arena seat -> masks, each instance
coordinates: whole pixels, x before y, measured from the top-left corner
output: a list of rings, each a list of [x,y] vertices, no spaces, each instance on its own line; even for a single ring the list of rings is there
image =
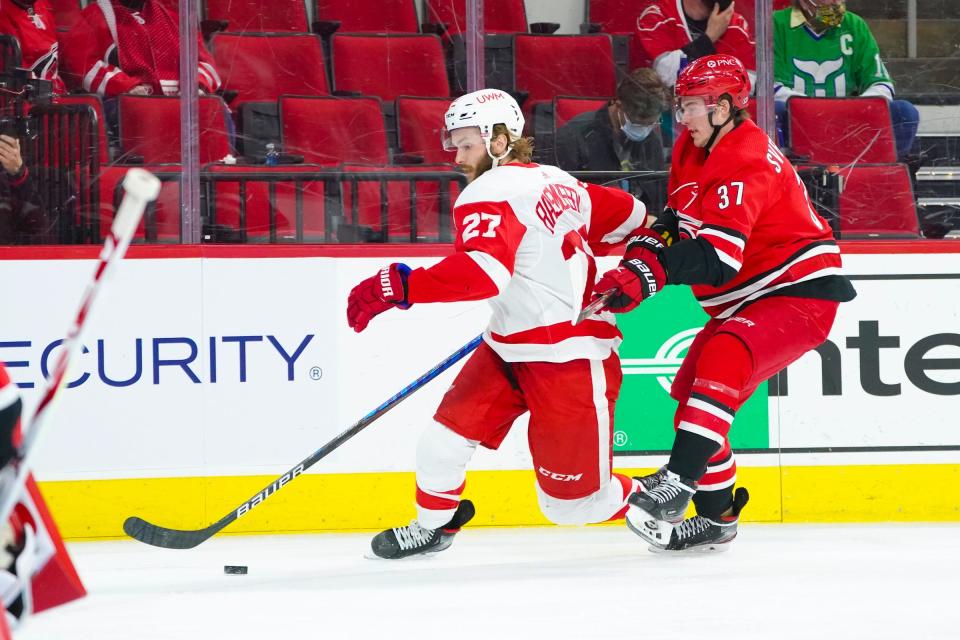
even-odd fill
[[[902,164],[890,164],[872,165],[858,164],[840,170],[843,183],[839,203],[841,238],[920,238],[919,225],[908,168]]]
[[[227,23],[223,31],[236,33],[251,32],[295,32],[304,33],[309,31],[305,0],[205,0],[206,9],[205,16],[207,21],[223,21]]]
[[[635,39],[635,34],[638,16],[649,2],[637,2],[637,0],[587,0],[585,10],[585,22],[581,27],[581,33],[606,33],[612,36],[615,60],[624,71],[631,70],[644,65],[643,54]]]
[[[212,51],[225,89],[236,91],[239,95],[230,105],[235,107],[247,101],[273,101],[283,94],[314,95],[330,95],[322,45],[319,36],[307,34],[250,33],[246,34],[216,33],[211,40]]]
[[[143,96],[124,94],[119,97],[119,136],[122,156],[140,156],[146,164],[181,163],[180,109],[181,105],[179,97],[157,96]],[[222,99],[217,96],[202,96],[199,101],[199,113],[198,124],[200,136],[199,140],[200,162],[206,163],[218,161],[231,152],[227,123],[228,113]]]
[[[611,98],[589,98],[565,96],[559,96],[554,98],[553,104],[554,128],[556,130],[566,124],[570,119],[586,111],[595,111],[607,105]]]
[[[296,96],[286,95],[279,98],[282,146],[285,152],[304,156],[305,162],[325,166],[335,166],[344,163],[357,163],[386,165],[389,160],[387,139],[380,99],[373,97],[361,97],[353,98]]]
[[[514,36],[514,90],[528,94],[527,99],[522,106],[530,121],[530,116],[538,104],[551,102],[556,95],[568,95],[588,97],[603,97],[615,95],[616,77],[611,38],[606,34],[578,35],[521,35]]]
[[[354,34],[335,34],[332,38],[332,64],[335,90],[375,96],[386,102],[394,101],[398,96],[444,97],[450,94],[443,51],[439,37],[431,34],[419,35],[399,35],[385,36]]]
[[[442,149],[441,131],[444,123],[444,115],[450,103],[449,98],[422,98],[401,96],[396,101],[396,114],[398,126],[398,144],[401,152],[422,157],[426,163],[453,163],[456,153]]]
[[[419,33],[420,29],[414,0],[377,0],[374,8],[369,0],[314,0],[314,19],[317,23],[330,25],[317,29],[322,32],[332,32],[336,23],[340,24],[335,30],[342,33],[379,33],[384,34]]]
[[[523,0],[485,0],[484,5],[484,34],[504,34],[523,33],[529,31],[525,7]],[[462,35],[466,28],[466,0],[424,0],[425,22],[448,37]]]
[[[883,97],[848,98],[792,97],[787,102],[789,130],[788,145],[792,153],[810,162],[828,164],[868,163],[891,163],[897,160],[890,112],[886,101]]]

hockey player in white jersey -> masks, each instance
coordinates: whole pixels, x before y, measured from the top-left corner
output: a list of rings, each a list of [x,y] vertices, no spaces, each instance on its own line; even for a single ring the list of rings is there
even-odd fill
[[[622,190],[582,183],[558,168],[531,163],[532,140],[522,137],[524,118],[515,100],[500,90],[482,90],[455,99],[445,115],[444,142],[470,181],[454,204],[455,252],[431,267],[414,269],[395,262],[356,286],[350,293],[347,313],[349,325],[359,333],[379,313],[420,303],[489,299],[493,313],[479,348],[468,360],[420,437],[416,459],[416,518],[408,525],[386,530],[373,538],[372,550],[378,557],[394,559],[446,549],[459,529],[474,516],[473,504],[464,498],[466,468],[478,444],[496,450],[517,418],[530,411],[528,438],[536,474],[539,506],[546,517],[557,524],[583,524],[622,518],[637,481],[612,471],[613,416],[622,376],[617,350],[622,338],[610,313],[603,313],[576,324],[572,323],[590,297],[596,274],[594,256],[605,253],[648,222],[643,204]]]

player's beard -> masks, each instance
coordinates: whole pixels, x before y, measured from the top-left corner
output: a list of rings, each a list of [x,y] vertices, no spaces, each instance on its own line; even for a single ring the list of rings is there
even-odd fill
[[[485,154],[482,159],[475,165],[463,163],[459,164],[459,170],[466,174],[469,183],[474,181],[486,172],[492,168],[493,159],[487,154]]]

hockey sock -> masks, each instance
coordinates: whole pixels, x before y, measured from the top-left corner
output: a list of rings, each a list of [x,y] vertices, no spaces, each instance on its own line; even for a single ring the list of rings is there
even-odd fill
[[[713,462],[719,468],[712,470],[723,475],[729,471],[725,453],[730,451],[727,436],[736,412],[742,403],[741,392],[752,373],[753,364],[751,355],[743,341],[730,334],[718,333],[705,344],[696,366],[696,375],[691,392],[684,405],[680,407],[675,421],[677,432],[667,469],[683,477],[706,481],[708,485],[725,483],[728,479],[708,476],[711,472],[708,463]],[[726,487],[716,486],[717,490]]]
[[[706,472],[699,482],[698,490],[693,499],[698,514],[714,519],[718,518],[733,505],[733,489],[736,479],[736,462],[728,442],[721,450],[708,461]]]
[[[438,422],[432,422],[425,430],[418,443],[416,469],[416,496],[417,520],[423,528],[434,529],[444,526],[454,517],[465,487],[466,467],[476,448],[477,442],[465,438]]]

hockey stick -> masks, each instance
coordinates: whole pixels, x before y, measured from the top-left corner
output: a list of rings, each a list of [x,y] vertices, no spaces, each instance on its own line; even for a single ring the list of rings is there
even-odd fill
[[[573,324],[576,325],[592,316],[603,308],[614,294],[618,293],[618,289],[614,288],[603,292],[600,296],[585,307],[584,307]]]
[[[161,182],[150,173],[142,169],[135,168],[128,171],[123,182],[125,195],[117,211],[109,234],[106,238],[92,279],[85,289],[79,309],[63,343],[61,351],[46,381],[39,402],[28,423],[24,420],[24,433],[21,448],[21,458],[17,464],[16,479],[3,489],[0,505],[0,523],[5,523],[17,500],[30,469],[38,439],[60,389],[63,385],[68,368],[82,346],[80,340],[89,313],[103,282],[116,263],[123,258],[148,204],[158,196]]]
[[[188,549],[196,547],[262,503],[286,485],[296,479],[317,462],[332,452],[390,410],[478,347],[483,337],[478,336],[441,362],[341,433],[277,478],[259,492],[214,523],[205,528],[197,530],[180,530],[167,528],[152,524],[136,516],[127,518],[123,527],[128,536],[147,544],[168,549]]]

